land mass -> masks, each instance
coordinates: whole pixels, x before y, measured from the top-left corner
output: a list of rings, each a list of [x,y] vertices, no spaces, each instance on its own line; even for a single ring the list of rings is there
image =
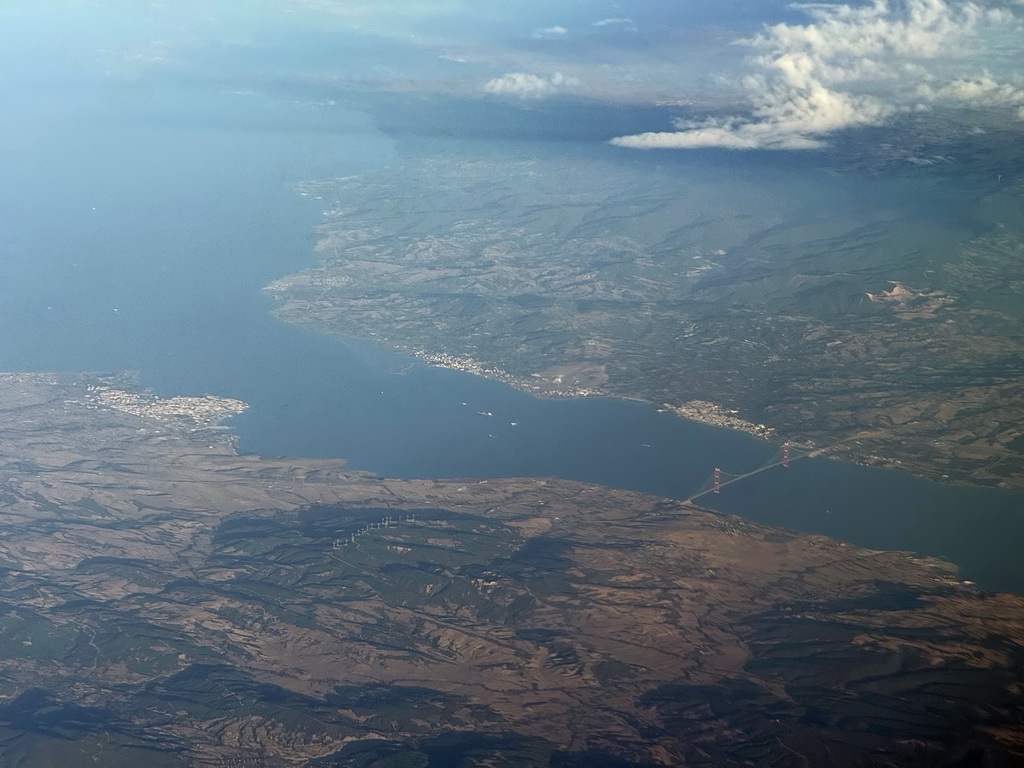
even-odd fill
[[[403,162],[368,176],[304,184],[301,191],[329,202],[319,236],[320,265],[269,284],[280,318],[339,337],[364,338],[429,362],[494,378],[541,397],[608,395],[639,399],[695,419],[805,446],[842,459],[902,469],[937,480],[1024,489],[1024,229],[1020,213],[1024,197],[1017,135],[994,134],[965,144],[917,147],[894,168],[813,167],[658,164],[601,156],[479,151],[473,146],[409,144]]]
[[[540,479],[395,481],[349,470],[339,461],[263,459],[236,453],[231,432],[215,422],[245,406],[222,398],[162,399],[138,390],[129,376],[10,374],[0,375],[0,766],[438,766],[458,764],[514,766],[789,765],[1010,765],[1024,760],[1024,597],[977,592],[944,562],[858,548],[817,536],[799,536],[669,500],[572,482]]]

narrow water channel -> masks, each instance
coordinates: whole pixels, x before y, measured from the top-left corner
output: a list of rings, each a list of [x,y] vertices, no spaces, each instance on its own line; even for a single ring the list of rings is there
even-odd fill
[[[212,393],[246,400],[252,407],[234,421],[242,449],[265,455],[344,458],[357,468],[397,477],[556,476],[683,499],[692,494],[715,465],[737,473],[757,466],[777,448],[740,434],[684,421],[643,404],[609,399],[537,401],[494,381],[414,364],[361,343],[346,345],[278,322],[260,287],[313,261],[312,234],[324,203],[296,195],[286,183],[319,174],[356,172],[392,160],[390,142],[359,114],[330,113],[330,152],[324,152],[325,118],[319,110],[219,94],[200,106],[190,91],[187,114],[206,114],[202,120],[182,121],[182,105],[168,94],[146,114],[102,111],[88,121],[24,120],[33,152],[14,142],[0,149],[6,173],[0,183],[0,249],[0,368],[7,370],[140,370],[145,384],[163,395]],[[700,503],[794,530],[832,535],[867,547],[904,549],[948,558],[985,589],[1024,592],[1024,571],[1019,565],[1024,539],[1024,493],[942,486],[908,476],[822,460],[803,460],[736,483]]]

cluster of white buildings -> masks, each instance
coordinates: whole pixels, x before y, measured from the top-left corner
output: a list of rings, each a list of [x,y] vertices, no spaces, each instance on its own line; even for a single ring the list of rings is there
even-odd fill
[[[87,398],[93,406],[105,407],[142,417],[165,421],[170,420],[188,420],[196,426],[212,426],[218,424],[225,419],[243,412],[249,406],[240,400],[209,395],[198,397],[177,396],[169,398],[163,398],[150,394],[138,394],[103,386],[94,385],[87,388]]]

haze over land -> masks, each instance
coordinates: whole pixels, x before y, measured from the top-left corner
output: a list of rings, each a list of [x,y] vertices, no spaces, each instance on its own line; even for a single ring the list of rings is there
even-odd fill
[[[843,5],[657,0],[274,0],[153,3],[10,0],[0,7],[0,365],[0,635],[0,766],[480,766],[1011,765],[1024,759],[1024,598],[977,588],[1018,590],[1024,473],[1024,14],[1021,3],[912,0]],[[739,517],[681,503],[714,466],[744,472],[788,441],[795,461],[722,489]],[[867,548],[807,532],[874,538]],[[801,531],[752,522],[790,519]]]

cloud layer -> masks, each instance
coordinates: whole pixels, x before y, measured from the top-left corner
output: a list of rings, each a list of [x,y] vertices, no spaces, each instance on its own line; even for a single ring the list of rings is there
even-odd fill
[[[938,102],[971,103],[980,106],[1024,106],[1024,87],[996,81],[989,73],[961,76],[942,82],[938,73],[954,62],[968,66],[986,31],[1019,23],[1008,10],[986,7],[972,0],[955,4],[941,0],[875,0],[868,6],[818,4],[795,6],[809,17],[809,23],[770,25],[752,39],[739,41],[755,52],[749,57],[750,73],[740,83],[750,102],[749,114],[697,123],[679,122],[674,131],[649,133],[615,138],[612,144],[640,149],[714,147],[737,149],[812,149],[822,147],[828,134],[841,129],[880,124],[899,110],[919,109]]]

